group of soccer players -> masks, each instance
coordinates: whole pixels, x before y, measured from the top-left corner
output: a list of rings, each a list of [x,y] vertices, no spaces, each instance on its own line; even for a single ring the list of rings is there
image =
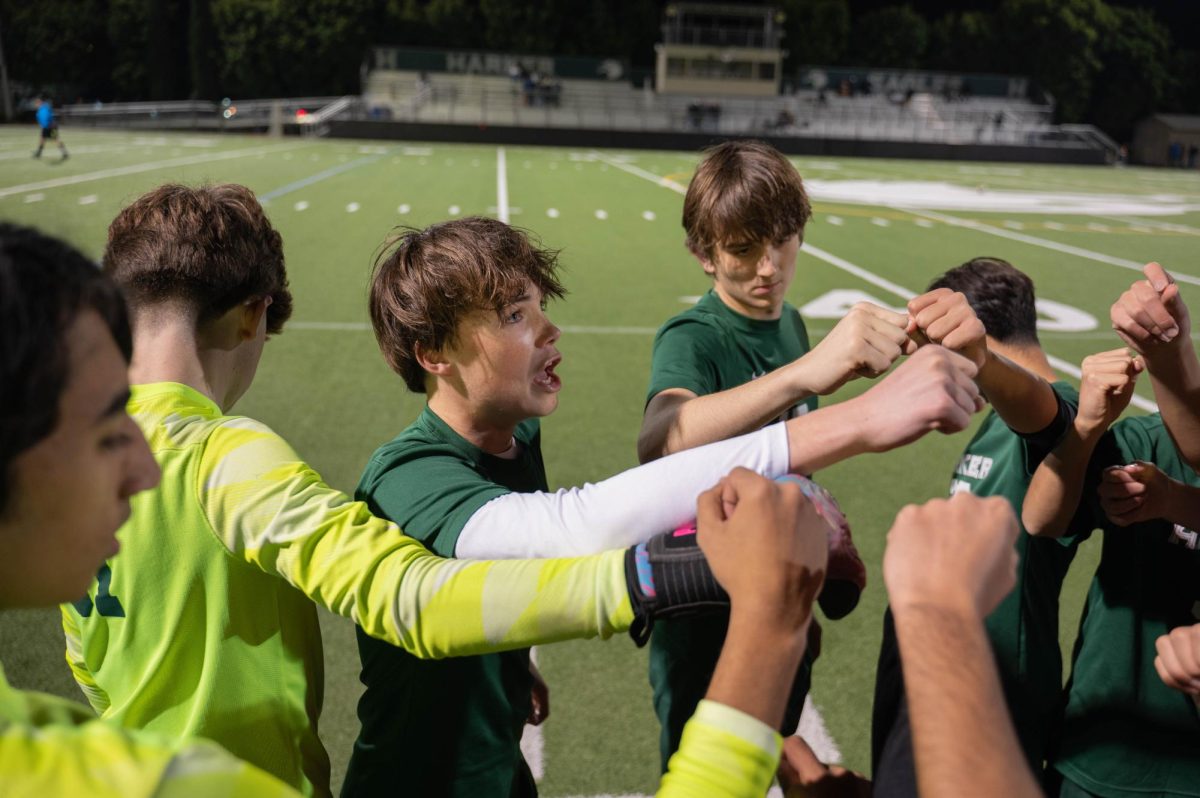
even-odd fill
[[[978,257],[941,275],[901,313],[861,302],[814,347],[797,310],[785,302],[811,207],[796,168],[769,145],[745,140],[709,149],[691,181],[682,211],[687,246],[713,284],[696,306],[665,323],[656,338],[636,468],[577,488],[549,492],[538,421],[558,407],[560,353],[545,303],[563,295],[555,256],[524,232],[492,219],[465,218],[405,232],[389,242],[371,274],[369,312],[381,354],[410,390],[427,397],[423,413],[370,458],[353,499],[331,488],[268,426],[230,412],[252,383],[268,337],[282,332],[292,310],[280,236],[244,186],[162,186],[135,200],[111,224],[100,271],[69,247],[27,228],[0,226],[0,609],[63,603],[67,661],[93,709],[12,689],[0,677],[0,794],[329,795],[329,760],[317,734],[324,681],[317,604],[356,622],[365,690],[343,795],[537,795],[519,746],[523,726],[546,718],[549,697],[528,646],[626,632],[651,645],[649,674],[661,728],[662,795],[761,796],[776,776],[794,794],[865,794],[871,784],[817,760],[794,731],[821,647],[814,602],[833,620],[853,610],[866,575],[835,501],[804,475],[859,454],[899,448],[931,431],[960,432],[987,401],[991,409],[954,471],[950,498],[901,509],[889,534],[883,569],[889,600],[875,688],[873,790],[884,795],[1200,795],[1200,520],[1200,374],[1186,308],[1170,276],[1156,264],[1113,305],[1113,325],[1128,347],[1088,358],[1079,392],[1057,380],[1038,343],[1032,282],[1006,261]],[[1099,527],[1105,542],[1065,693],[1058,644],[1058,594],[1076,543]],[[1148,372],[1163,414],[1118,421],[1140,372]],[[881,379],[861,396],[818,409],[816,400],[855,378]]]

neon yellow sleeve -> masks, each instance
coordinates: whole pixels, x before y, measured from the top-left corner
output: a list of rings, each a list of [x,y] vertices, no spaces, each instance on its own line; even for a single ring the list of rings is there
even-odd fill
[[[83,651],[82,637],[74,618],[64,605],[61,611],[66,647],[65,656],[68,665],[76,681],[88,702],[98,715],[104,713],[110,706],[109,698],[96,682],[86,663]]]
[[[684,728],[679,749],[672,757],[657,794],[658,798],[683,798],[687,796],[705,796],[709,798],[762,798],[766,793],[776,773],[782,748],[782,739],[775,730],[746,714],[720,703],[705,700],[700,702],[695,713]]]
[[[89,714],[83,707],[54,697],[10,691],[4,699],[21,702],[20,711],[26,722],[0,721],[0,793],[7,798],[46,798],[50,796],[88,796],[92,798],[222,798],[289,798],[300,795],[280,781],[237,759],[214,744],[202,740],[185,745],[151,734],[127,730],[100,720],[82,720]]]
[[[198,475],[198,494],[213,532],[228,550],[270,573],[276,573],[324,607],[355,621],[364,631],[423,658],[472,655],[582,637],[608,636],[627,629],[632,619],[621,551],[570,559],[490,561],[446,560],[435,556],[391,523],[372,516],[365,505],[328,486],[280,437],[260,423],[239,417],[223,423],[209,438]]]

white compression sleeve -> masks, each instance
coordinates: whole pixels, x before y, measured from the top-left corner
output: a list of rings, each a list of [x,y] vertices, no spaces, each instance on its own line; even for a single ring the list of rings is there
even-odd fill
[[[597,483],[550,493],[510,493],[488,502],[471,516],[460,534],[455,549],[456,557],[478,559],[540,558],[587,555],[637,544],[661,532],[669,531],[695,518],[697,495],[711,487],[738,465],[772,478],[788,473],[789,461],[787,427],[780,422],[751,434],[673,454]]]

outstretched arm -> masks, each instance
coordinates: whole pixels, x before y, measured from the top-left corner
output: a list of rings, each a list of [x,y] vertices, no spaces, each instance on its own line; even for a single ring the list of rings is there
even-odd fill
[[[1149,263],[1144,268],[1145,279],[1135,282],[1113,305],[1110,312],[1112,324],[1118,335],[1144,359],[1165,425],[1185,461],[1194,469],[1200,469],[1200,366],[1191,337],[1190,315],[1173,278],[1158,263]]]
[[[877,376],[885,372],[900,355],[916,349],[905,333],[906,316],[865,302],[856,305],[817,346],[799,359],[757,379],[733,388],[701,396],[690,390],[676,387],[664,390],[654,396],[647,405],[638,442],[638,460],[645,463],[669,454],[749,432],[768,423],[799,402],[813,395],[826,395],[857,376]]]
[[[1052,423],[1058,414],[1058,402],[1049,384],[1042,378],[988,348],[986,330],[962,293],[940,287],[909,301],[910,329],[924,335],[930,342],[939,344],[970,359],[978,369],[976,381],[981,391],[1005,423],[1017,433],[1030,434],[1040,432]]]
[[[1079,504],[1089,461],[1102,435],[1128,405],[1141,364],[1123,348],[1090,356],[1084,360],[1078,414],[1059,444],[1039,465],[1033,476],[1022,507],[1022,523],[1032,535],[1059,537],[1065,534]]]
[[[706,696],[684,730],[680,748],[672,758],[658,796],[762,796],[766,791],[778,765],[781,742],[777,729],[796,669],[804,652],[813,603],[823,583],[827,554],[825,523],[793,484],[773,483],[743,470],[736,470],[716,488],[701,495],[698,507],[698,540],[717,579],[730,595],[731,609],[729,629]]]
[[[915,440],[933,429],[949,433],[965,428],[980,405],[971,362],[940,347],[926,347],[865,393],[847,401],[735,439],[680,452],[623,473],[602,482],[553,493],[508,493],[483,504],[464,524],[454,552],[460,557],[572,556],[632,545],[693,519],[696,496],[734,467],[744,467],[773,478],[789,472],[810,473],[861,453],[888,450]]]
[[[234,555],[289,582],[319,605],[357,622],[367,633],[424,658],[479,654],[574,638],[612,635],[628,628],[634,617],[625,577],[625,553],[620,550],[585,558],[551,560],[453,561],[434,556],[394,524],[371,515],[366,506],[331,488],[271,429],[245,418],[224,424],[209,439],[198,477],[199,497],[214,536]]]
[[[911,506],[902,509],[889,533],[884,560],[884,576],[895,621],[911,721],[919,793],[929,798],[969,795],[1028,797],[1041,795],[1020,748],[1008,713],[983,620],[1014,586],[1017,561],[1014,544],[1018,529],[1012,510],[1002,497],[981,499],[962,492],[949,500],[934,500],[921,507]]]

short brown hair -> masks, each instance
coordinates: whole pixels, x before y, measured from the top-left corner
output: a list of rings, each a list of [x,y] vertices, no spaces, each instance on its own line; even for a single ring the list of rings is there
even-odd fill
[[[218,317],[239,303],[256,297],[269,296],[273,300],[267,311],[267,330],[277,335],[292,313],[292,297],[288,287],[282,242],[253,193],[243,185],[229,184],[193,187],[169,183],[144,194],[120,212],[109,227],[108,241],[102,260],[103,269],[123,288],[132,308],[172,301],[183,302],[196,311],[198,324]]]
[[[370,287],[369,309],[376,340],[386,361],[414,393],[425,393],[425,371],[416,359],[416,347],[433,352],[452,342],[458,325],[463,318],[477,310],[501,311],[525,291],[527,281],[537,287],[545,297],[561,298],[566,292],[558,278],[557,251],[545,249],[525,231],[486,217],[470,217],[433,225],[423,230],[405,228],[388,240],[375,264]]]
[[[994,257],[977,257],[942,274],[930,284],[929,290],[944,288],[963,293],[971,307],[984,325],[986,333],[999,342],[1017,346],[1038,345],[1036,300],[1032,279],[1005,260]]]
[[[687,235],[686,246],[696,255],[711,258],[716,245],[744,238],[750,241],[779,241],[801,233],[813,214],[801,177],[793,165],[776,149],[765,142],[754,140],[738,140],[723,143],[707,150],[688,187],[684,202],[682,222]]]

